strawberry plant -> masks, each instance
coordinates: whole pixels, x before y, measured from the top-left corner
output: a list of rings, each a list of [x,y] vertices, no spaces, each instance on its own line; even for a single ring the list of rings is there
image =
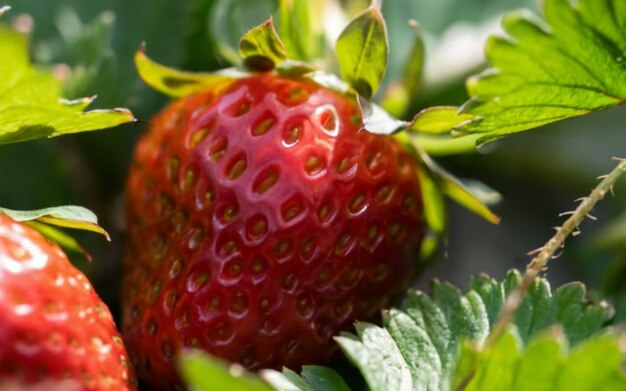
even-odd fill
[[[124,347],[109,312],[82,274],[72,266],[55,242],[71,254],[87,254],[82,244],[57,227],[78,228],[107,235],[92,212],[74,205],[26,211],[0,208],[2,261],[7,271],[19,263],[25,272],[5,275],[0,284],[0,307],[5,309],[4,341],[0,341],[0,383],[4,388],[45,387],[88,389],[133,389],[136,371],[140,389],[371,390],[625,389],[621,244],[620,219],[598,234],[599,246],[617,259],[608,269],[604,295],[617,305],[603,301],[596,282],[606,265],[589,262],[590,254],[554,263],[568,236],[575,235],[598,202],[618,187],[626,162],[616,158],[617,166],[579,203],[522,272],[513,269],[500,281],[460,262],[451,268],[447,257],[469,238],[468,252],[481,254],[480,220],[459,241],[455,207],[449,208],[446,196],[492,224],[501,220],[491,209],[502,196],[481,183],[456,178],[441,166],[498,184],[510,176],[520,199],[536,208],[571,195],[543,190],[552,183],[541,179],[569,157],[541,159],[541,148],[602,137],[581,136],[595,126],[574,118],[626,103],[626,6],[622,0],[546,0],[537,12],[515,11],[501,17],[502,32],[486,39],[486,70],[457,42],[455,59],[432,50],[447,47],[449,36],[437,35],[446,14],[469,20],[504,10],[488,0],[424,4],[410,1],[385,2],[281,0],[270,2],[202,0],[189,9],[158,0],[151,2],[152,16],[135,21],[145,3],[111,4],[112,9],[86,24],[79,17],[104,11],[91,4],[65,6],[51,19],[53,3],[34,7],[19,2],[12,27],[0,26],[0,139],[8,151],[6,159],[16,159],[28,185],[42,190],[45,182],[95,207],[113,231],[113,250],[97,250],[92,264],[80,265],[119,318]],[[102,92],[104,105],[130,105],[143,120],[135,128],[146,128],[131,155],[134,129],[127,128],[42,143],[36,139],[111,127],[136,120],[126,109],[85,111],[94,98],[75,98]],[[25,30],[32,30],[32,19],[18,12],[31,11],[44,28],[53,19],[61,39],[35,34],[32,53],[41,63],[67,62],[51,71],[29,66]],[[130,65],[131,46],[145,39],[150,54],[202,72],[180,71],[151,61],[143,44],[133,57],[144,83],[175,100],[166,106],[137,82]],[[75,162],[61,175],[30,168],[20,148],[52,151],[52,162]],[[548,131],[530,133],[539,140],[528,149],[522,135],[494,143],[507,135],[559,122],[581,129],[580,134],[550,136]],[[427,272],[462,282],[474,273],[466,290],[435,280],[429,290],[409,288]],[[563,265],[589,271],[578,275],[592,286],[567,282],[554,290],[544,273],[549,264],[552,284],[565,281]],[[31,195],[5,180],[9,206],[33,205]],[[39,251],[50,255],[44,269],[29,269],[27,241],[37,242]],[[51,277],[59,267],[90,294],[80,296],[72,284],[59,287]],[[120,167],[131,158],[122,213]],[[79,318],[69,323],[49,322],[51,308]],[[488,248],[527,243],[525,235],[512,235]],[[513,144],[520,146],[517,168],[505,162]],[[612,152],[601,156],[624,155],[621,128]],[[468,75],[465,104],[456,81]],[[623,126],[623,109],[605,111]],[[503,150],[489,155],[470,154],[476,151]],[[492,259],[516,257],[510,250]],[[460,36],[471,37],[477,30],[466,29]],[[511,216],[502,211],[504,230]],[[164,29],[170,18],[181,24]],[[583,166],[570,170],[586,177]],[[58,337],[69,344],[50,345]],[[77,180],[59,180],[75,173]],[[517,220],[531,220],[521,212]]]

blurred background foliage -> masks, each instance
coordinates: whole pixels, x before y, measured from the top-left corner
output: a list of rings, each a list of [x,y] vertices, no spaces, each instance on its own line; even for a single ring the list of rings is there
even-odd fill
[[[0,150],[0,206],[16,209],[32,209],[61,204],[80,204],[95,211],[114,239],[109,244],[94,235],[77,233],[95,260],[89,264],[76,255],[75,262],[88,274],[101,294],[117,313],[118,287],[123,240],[123,187],[133,146],[151,118],[168,100],[147,88],[137,77],[132,60],[135,51],[145,40],[149,56],[166,65],[191,70],[210,70],[231,65],[232,49],[243,33],[275,12],[277,5],[273,0],[114,0],[104,1],[61,0],[3,0],[13,10],[4,18],[26,27],[34,20],[31,49],[34,62],[68,77],[65,94],[69,98],[98,95],[93,107],[129,107],[141,122],[104,131],[4,146]],[[501,140],[476,153],[437,158],[442,165],[459,176],[481,180],[501,192],[505,200],[495,209],[503,220],[495,227],[455,205],[450,205],[449,230],[441,248],[416,285],[426,289],[432,277],[463,285],[469,275],[485,271],[500,279],[509,267],[523,268],[530,258],[525,254],[544,243],[563,219],[558,214],[575,208],[574,200],[587,194],[596,182],[596,177],[613,168],[612,156],[626,157],[626,107],[554,124]],[[465,77],[485,67],[482,48],[486,35],[498,31],[498,16],[503,12],[522,7],[537,9],[535,0],[387,0],[383,8],[390,35],[391,55],[386,82],[400,73],[416,34],[407,25],[409,18],[419,21],[425,39],[426,63],[420,93],[413,102],[412,112],[431,105],[463,103],[467,98],[464,87]],[[569,241],[560,259],[552,264],[547,275],[554,285],[577,279],[589,284],[593,293],[626,297],[626,181],[622,180],[615,197],[610,197],[594,211],[598,221],[587,221],[582,227],[582,235]],[[340,1],[347,15],[352,15],[368,5],[364,0]],[[342,17],[325,20],[334,32],[342,29]],[[619,316],[626,318],[626,300],[621,300]]]

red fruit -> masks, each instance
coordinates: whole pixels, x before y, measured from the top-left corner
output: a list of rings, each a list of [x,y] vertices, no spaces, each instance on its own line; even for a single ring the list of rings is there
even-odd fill
[[[176,381],[173,358],[182,347],[196,347],[253,369],[327,362],[335,347],[331,337],[351,327],[355,319],[371,319],[404,287],[412,275],[424,229],[421,198],[414,159],[392,138],[370,134],[360,129],[360,111],[353,100],[328,89],[304,80],[293,80],[270,73],[243,78],[221,92],[206,91],[173,103],[154,119],[150,128],[137,147],[127,187],[127,200],[129,233],[123,299],[123,333],[140,377],[149,383],[169,387]]]
[[[98,296],[85,276],[71,265],[66,256],[58,246],[49,242],[32,228],[16,222],[4,215],[0,215],[0,390],[135,390],[134,379],[123,343],[108,309]]]

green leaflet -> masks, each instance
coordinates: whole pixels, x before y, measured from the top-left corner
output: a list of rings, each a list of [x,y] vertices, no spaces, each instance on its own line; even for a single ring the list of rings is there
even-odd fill
[[[19,222],[36,222],[68,228],[86,230],[102,234],[110,241],[109,235],[98,223],[97,216],[92,212],[84,207],[68,205],[28,211],[21,211],[4,208],[0,208],[0,214],[6,215]],[[62,239],[67,242],[67,237]]]
[[[424,109],[415,116],[409,128],[411,130],[424,133],[437,134],[445,133],[450,131],[450,129],[465,126],[473,121],[480,120],[473,116],[473,115],[458,113],[458,108],[453,106],[441,106],[437,107],[432,107]]]
[[[355,327],[357,335],[345,333],[335,339],[344,353],[360,371],[371,390],[386,390],[409,391],[413,389],[413,380],[410,365],[405,362],[401,351],[388,330],[368,323],[357,323]]]
[[[486,46],[486,54],[492,68],[468,81],[467,88],[471,98],[462,108],[462,113],[480,116],[483,120],[458,127],[464,133],[481,133],[478,145],[504,135],[529,129],[552,122],[623,104],[626,100],[626,12],[623,0],[582,0],[575,2],[564,0],[546,0],[544,4],[545,23],[528,13],[514,13],[504,16],[502,25],[509,38],[491,37]]]
[[[415,39],[412,47],[406,62],[403,74],[403,83],[408,93],[409,98],[408,103],[408,107],[415,107],[416,99],[419,93],[422,80],[422,76],[425,59],[425,49],[424,40],[419,25],[416,21],[410,21],[409,25],[414,31],[415,35]]]
[[[336,43],[336,53],[340,67],[342,79],[349,83],[358,93],[368,99],[372,97],[378,88],[383,77],[387,63],[388,47],[386,28],[380,10],[375,7],[371,7],[356,16],[341,34]]]
[[[624,104],[626,100],[626,7],[622,0],[545,0],[543,19],[526,11],[509,13],[502,18],[502,26],[507,36],[491,36],[484,47],[491,68],[467,80],[467,89],[470,99],[458,109],[458,115],[445,108],[434,107],[427,110],[442,110],[436,117],[429,114],[425,118],[416,117],[412,129],[421,132],[413,138],[427,152],[436,155],[446,155],[471,151],[477,146],[509,134],[531,129],[553,122]]]
[[[61,82],[50,73],[32,68],[29,62],[26,37],[4,25],[0,25],[0,93],[0,144],[24,141],[44,137],[51,137],[112,127],[135,120],[132,114],[127,109],[97,110],[83,112],[95,98],[86,98],[70,101],[61,99]]]
[[[330,368],[318,366],[304,366],[300,375],[286,368],[281,372],[270,370],[261,371],[261,377],[276,390],[324,391],[350,391],[349,387],[336,371]]]
[[[206,9],[209,11],[208,19],[202,19],[202,28],[206,30],[213,51],[217,53],[221,59],[225,60],[227,64],[237,65],[241,64],[241,58],[237,50],[237,46],[242,36],[251,28],[263,22],[267,17],[275,11],[275,2],[269,1],[231,0],[222,0],[218,1],[210,1]]]
[[[533,337],[525,346],[515,327],[511,327],[502,337],[491,350],[477,350],[465,344],[460,362],[474,362],[476,370],[471,373],[467,372],[470,366],[460,365],[456,375],[457,383],[467,380],[466,391],[496,391],[500,390],[525,391],[618,390],[626,389],[626,375],[621,367],[623,354],[620,349],[618,336],[612,335],[600,335],[592,337],[571,349],[558,327]]]
[[[440,192],[446,195],[472,212],[478,215],[493,224],[499,224],[500,218],[490,210],[487,204],[494,204],[500,201],[501,197],[497,192],[478,182],[467,181],[462,181],[446,171],[433,161],[429,156],[418,151],[420,157],[421,167],[426,171],[430,178],[437,186]]]
[[[472,390],[618,390],[625,389],[626,374],[621,367],[622,353],[619,348],[618,337],[605,327],[614,312],[604,303],[594,304],[587,301],[584,286],[579,283],[567,284],[553,291],[545,279],[537,279],[526,295],[508,332],[489,350],[482,350],[482,344],[486,339],[507,295],[517,287],[521,280],[519,272],[512,270],[501,283],[483,275],[471,280],[471,290],[465,293],[450,284],[434,281],[431,296],[419,291],[409,291],[401,307],[383,313],[383,328],[367,323],[356,323],[356,334],[344,333],[336,339],[344,354],[358,368],[370,389],[377,391],[417,390],[446,391],[455,389],[462,383]],[[271,370],[262,371],[260,377],[277,390],[304,391],[346,391],[348,386],[333,369],[320,367],[305,367],[299,376],[286,368],[282,373]],[[228,374],[228,367],[221,365],[221,374],[215,374],[213,368],[190,384],[222,384],[222,376],[231,376],[230,381],[241,381],[236,386],[244,386],[251,379],[242,380]],[[218,390],[217,386],[207,385],[203,390]],[[219,379],[211,383],[208,379]]]
[[[146,56],[144,44],[135,54],[135,64],[138,72],[143,81],[153,88],[164,94],[174,98],[180,98],[192,94],[212,89],[216,91],[225,88],[243,74],[230,72],[227,70],[222,72],[206,73],[187,72],[178,70],[161,65],[155,62]]]
[[[272,17],[260,25],[253,28],[244,35],[239,44],[239,53],[247,67],[252,70],[263,71],[267,71],[272,69],[287,59],[287,53],[283,44],[278,36],[273,24]]]
[[[221,391],[225,390],[234,391],[270,391],[273,389],[264,383],[257,377],[246,372],[241,366],[235,365],[230,366],[199,351],[187,351],[179,357],[178,364],[182,378],[190,388],[196,391]]]
[[[316,59],[321,54],[324,42],[320,33],[322,16],[321,8],[323,7],[323,3],[313,0],[279,0],[279,30],[287,51],[293,60],[310,61]]]

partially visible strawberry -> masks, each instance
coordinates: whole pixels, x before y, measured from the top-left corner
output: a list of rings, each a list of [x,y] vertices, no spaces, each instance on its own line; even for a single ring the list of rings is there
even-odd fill
[[[135,390],[134,379],[124,346],[108,309],[98,296],[85,276],[71,265],[66,256],[58,246],[49,242],[35,230],[0,213],[0,390]]]
[[[173,360],[182,347],[196,347],[254,369],[326,362],[335,348],[331,336],[350,328],[354,320],[372,318],[405,286],[412,276],[424,230],[422,198],[416,176],[417,162],[395,139],[362,131],[360,112],[355,100],[304,79],[291,79],[269,72],[240,79],[223,91],[206,91],[175,102],[153,120],[152,126],[138,145],[127,186],[129,236],[123,299],[123,333],[140,378],[156,387],[170,388],[176,381]]]

